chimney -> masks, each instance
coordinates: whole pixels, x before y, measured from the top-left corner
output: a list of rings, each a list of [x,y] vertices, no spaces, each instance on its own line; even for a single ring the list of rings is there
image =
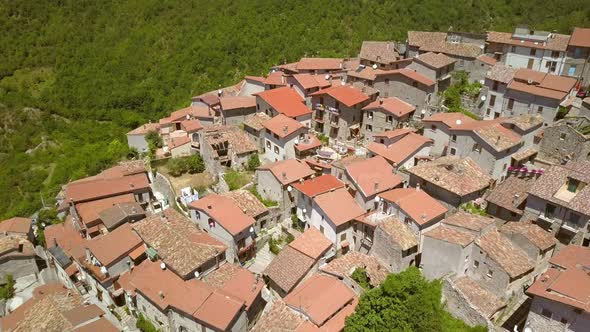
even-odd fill
[[[427,217],[426,213],[423,213],[421,216],[423,221],[426,221],[426,217]]]
[[[378,182],[374,182],[374,191],[377,191],[378,189],[378,184],[379,186]]]
[[[23,248],[25,246],[21,243],[19,243],[18,248],[18,252],[22,253],[23,252]]]
[[[498,144],[500,141],[501,140],[501,136],[499,135],[497,136],[497,140],[496,144]]]
[[[287,180],[287,174],[284,170],[282,173],[282,178],[283,180]]]
[[[418,182],[416,186],[416,191],[420,191],[421,190],[420,185]]]
[[[379,104],[382,105],[383,104],[383,100],[381,97],[379,100]]]
[[[159,291],[158,294],[161,299],[164,299],[165,297],[164,293],[162,292],[164,291]]]
[[[286,135],[288,132],[288,127],[286,124],[283,128],[283,133]]]
[[[212,205],[210,204],[208,204],[207,207],[208,209],[212,209]]]
[[[281,75],[281,80],[282,84],[285,84],[286,82],[285,83],[285,79],[284,75]]]

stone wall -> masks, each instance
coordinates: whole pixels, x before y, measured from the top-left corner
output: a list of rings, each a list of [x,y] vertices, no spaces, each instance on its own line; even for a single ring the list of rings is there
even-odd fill
[[[447,278],[443,281],[443,301],[445,302],[446,308],[453,316],[464,321],[467,325],[473,326],[480,325],[487,326],[490,331],[493,331],[493,324],[487,318],[477,311],[473,305],[467,300],[459,290],[455,288],[451,280]]]

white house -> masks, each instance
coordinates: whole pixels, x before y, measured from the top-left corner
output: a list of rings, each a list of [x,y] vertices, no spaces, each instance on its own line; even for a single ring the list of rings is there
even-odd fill
[[[277,161],[281,160],[292,159],[296,157],[295,146],[304,139],[308,131],[308,128],[299,122],[282,114],[280,114],[262,124],[266,130],[263,132],[264,142],[264,158],[269,161]]]

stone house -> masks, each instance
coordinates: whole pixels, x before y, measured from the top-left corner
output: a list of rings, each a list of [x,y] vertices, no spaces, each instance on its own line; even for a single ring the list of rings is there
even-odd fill
[[[297,206],[296,215],[302,223],[306,223],[311,216],[313,203],[313,199],[318,195],[345,187],[345,183],[339,180],[332,175],[328,174],[297,182],[292,184],[297,199]]]
[[[517,27],[513,33],[489,31],[487,35],[487,53],[493,54],[494,58],[513,68],[525,68],[547,73],[553,73],[557,74],[562,73],[564,67],[566,56],[566,52],[570,36],[551,32],[530,30],[528,27]]]
[[[256,113],[256,98],[253,96],[237,96],[235,97],[224,97],[220,98],[220,106],[221,120],[224,125],[228,125],[237,126],[244,122],[246,116]]]
[[[311,227],[306,230],[298,237],[290,243],[272,260],[263,273],[263,275],[268,281],[269,288],[275,291],[280,297],[284,297],[288,294],[301,282],[317,272],[320,265],[324,264],[329,258],[334,256],[334,252],[332,249],[332,242],[330,241],[314,227]]]
[[[556,241],[552,235],[537,225],[530,222],[520,222],[509,222],[503,225],[498,229],[502,234],[508,238],[517,246],[524,251],[532,262],[534,262],[535,269],[533,273],[535,276],[546,270],[549,260],[553,254],[556,246]]]
[[[0,221],[0,233],[7,235],[15,235],[23,237],[32,243],[35,241],[35,237],[33,233],[32,222],[32,218],[15,217]]]
[[[568,118],[557,121],[554,125],[543,129],[543,138],[540,144],[537,159],[540,163],[552,165],[558,165],[570,160],[581,161],[590,160],[590,135],[580,132],[583,128],[590,125],[590,119],[585,117],[573,118]]]
[[[391,69],[397,69],[395,65],[402,57],[397,50],[395,42],[391,41],[363,41],[359,55],[360,64],[367,67],[371,67],[375,65],[376,67],[384,70]]]
[[[281,71],[272,71],[263,81],[264,87],[263,91],[266,90],[270,90],[282,87],[285,87],[287,84],[285,74]]]
[[[229,262],[244,262],[254,257],[256,253],[255,248],[255,229],[254,231],[255,220],[243,212],[233,199],[223,196],[215,194],[210,194],[202,198],[189,204],[191,219],[202,229],[222,243],[227,247],[226,258]]]
[[[322,74],[328,74],[335,73],[343,71],[344,65],[344,59],[338,58],[302,58],[295,64],[295,69],[297,73]]]
[[[344,253],[350,249],[351,241],[353,241],[353,220],[361,215],[365,212],[345,188],[340,188],[315,196],[312,201],[311,214],[306,224],[306,228],[313,227],[320,230],[321,233],[333,243],[335,249]]]
[[[167,147],[167,151],[171,156],[173,158],[186,157],[191,155],[196,151],[192,149],[191,138],[187,136],[183,136],[181,137],[171,137],[168,141]]]
[[[310,95],[315,92],[328,87],[331,86],[331,76],[327,74],[326,76],[318,74],[314,75],[305,73],[306,74],[295,74],[291,76],[287,77],[286,81],[289,86],[295,90],[299,95],[305,99],[308,107],[311,107],[311,100]]]
[[[281,114],[280,114],[262,124],[265,129],[262,135],[264,142],[264,150],[263,159],[270,161],[275,161],[290,159],[294,159],[296,156],[295,146],[304,139],[309,129],[301,123],[293,119]]]
[[[200,133],[200,152],[207,169],[213,173],[219,173],[225,167],[239,170],[245,168],[250,157],[258,152],[258,148],[256,144],[250,140],[248,135],[237,127],[233,126],[215,125],[203,129]]]
[[[494,228],[475,240],[474,246],[470,260],[471,264],[467,268],[467,275],[498,296],[507,300],[513,296],[519,296],[531,280],[533,276],[534,263],[529,258],[527,254]]]
[[[381,208],[383,213],[394,217],[407,225],[419,242],[418,251],[421,251],[423,237],[423,233],[427,231],[443,219],[448,210],[447,208],[419,188],[397,188],[380,194]]]
[[[587,87],[590,83],[590,67],[588,62],[590,57],[590,29],[575,27],[567,46],[565,63],[561,72],[561,75],[572,77],[577,79],[582,82],[582,86]]]
[[[271,117],[274,117],[279,114],[282,114],[300,122],[310,129],[311,125],[312,111],[305,106],[305,101],[295,90],[288,87],[281,87],[274,89],[264,91],[256,94],[256,111],[265,113]]]
[[[127,138],[128,146],[133,149],[137,150],[140,153],[145,153],[149,151],[149,146],[145,136],[151,131],[158,133],[159,131],[159,123],[148,123],[141,126],[131,131],[126,134]]]
[[[255,220],[256,224],[254,225],[255,233],[259,233],[263,229],[272,227],[275,224],[274,215],[257,197],[248,190],[238,189],[223,194],[221,195],[232,199],[237,206],[247,215]]]
[[[424,275],[429,279],[436,279],[452,275],[459,277],[466,275],[469,267],[472,263],[471,258],[474,246],[475,239],[482,235],[494,226],[494,219],[460,211],[447,217],[440,223],[428,231],[424,233],[421,264]]]
[[[487,55],[483,54],[477,57],[473,63],[472,70],[468,72],[470,81],[472,81],[481,83],[483,85],[485,82],[485,78],[487,74],[491,69],[491,68],[497,64],[497,60]]]
[[[381,263],[376,257],[367,255],[356,251],[351,251],[346,254],[334,259],[320,267],[320,271],[326,274],[336,277],[341,280],[354,291],[361,294],[364,290],[357,282],[352,279],[352,275],[356,269],[364,269],[368,278],[369,284],[373,287],[377,287],[384,282],[390,272],[388,268]]]
[[[292,191],[292,184],[312,177],[315,173],[306,163],[293,159],[289,159],[281,161],[265,164],[259,167],[256,171],[256,177],[257,189],[260,195],[265,199],[271,200],[279,203],[279,205],[285,213],[296,213],[292,210],[295,206],[295,195]]]
[[[12,275],[12,277],[16,279],[24,276],[35,275],[40,271],[37,262],[38,258],[33,245],[24,235],[7,234],[3,233],[0,237],[0,248],[2,248],[2,252],[0,254],[0,279],[5,280],[6,275]]]
[[[570,245],[564,248],[550,259],[550,268],[535,281],[532,286],[527,289],[527,294],[533,298],[525,326],[527,326],[535,331],[585,331],[590,329],[590,314],[588,310],[590,294],[587,288],[581,286],[590,284],[590,277],[587,272],[589,264],[590,250],[584,247]]]
[[[433,141],[421,135],[419,135],[413,132],[408,132],[396,141],[390,144],[386,144],[374,142],[370,143],[367,147],[368,152],[368,157],[379,156],[384,158],[397,170],[401,169],[406,170],[418,164],[418,160],[425,159],[429,159],[431,146],[433,145]]]
[[[379,202],[378,195],[386,191],[402,186],[403,179],[395,173],[395,169],[381,156],[377,156],[367,159],[353,162],[346,166],[346,182],[350,184],[349,191],[354,197],[357,203],[367,212],[377,208]]]
[[[453,156],[439,158],[433,161],[419,164],[409,170],[410,176],[409,183],[411,187],[419,187],[431,196],[439,200],[448,207],[457,207],[464,203],[472,201],[482,196],[493,181],[491,177],[478,166],[474,161],[469,158],[460,158]]]
[[[587,247],[590,243],[588,232],[588,223],[590,219],[590,187],[587,186],[590,181],[590,162],[581,162],[571,161],[564,165],[553,166],[543,173],[532,186],[529,190],[525,212],[535,219],[538,225],[551,232],[561,242],[565,244],[582,244]]]
[[[523,217],[529,190],[535,182],[537,177],[526,174],[518,173],[513,175],[509,174],[505,181],[499,184],[493,189],[489,193],[485,198],[487,203],[486,212],[491,215],[506,221],[519,221]]]
[[[484,103],[485,114],[483,119],[490,119],[525,114],[537,114],[543,116],[545,125],[551,125],[555,120],[560,106],[567,106],[568,99],[574,95],[575,79],[545,73],[529,69],[520,69],[516,70],[497,64],[486,77],[485,85],[488,89],[488,95]]]
[[[449,154],[448,147],[452,135],[451,130],[464,124],[469,124],[477,121],[459,112],[455,113],[437,113],[429,117],[422,119],[422,122],[424,126],[423,131],[423,136],[432,140],[433,144],[430,151],[431,155],[436,156],[441,156]]]
[[[186,280],[197,278],[208,273],[218,267],[230,257],[226,258],[227,247],[219,240],[201,229],[192,221],[174,209],[167,209],[160,213],[151,215],[140,223],[135,224],[133,228],[142,240],[145,246],[146,254],[150,261],[160,260],[166,270],[171,271],[181,279]]]
[[[361,130],[364,137],[367,142],[372,142],[375,133],[397,129],[408,123],[413,118],[416,107],[395,97],[379,99],[369,104],[362,109],[363,113],[362,126]]]
[[[359,137],[361,133],[360,128],[362,120],[362,108],[370,102],[369,96],[364,93],[359,89],[346,85],[341,85],[327,88],[311,94],[311,100],[313,107],[313,127],[316,131],[336,140],[346,141],[352,138]]]
[[[406,68],[416,71],[416,72],[425,76],[431,80],[436,82],[436,90],[439,92],[443,92],[451,85],[451,74],[454,70],[454,66],[457,61],[449,57],[442,53],[427,52],[414,57],[412,63]]]
[[[251,115],[247,115],[243,123],[244,130],[248,137],[258,148],[258,152],[261,153],[264,151],[264,141],[263,137],[264,129],[263,123],[271,119],[271,117],[264,113],[258,112]]]
[[[349,71],[347,74],[348,81],[355,86],[359,86],[368,89],[373,89],[379,92],[379,96],[383,98],[396,97],[414,106],[420,110],[420,114],[427,114],[428,110],[428,106],[433,105],[437,102],[436,89],[436,82],[421,74],[408,68],[389,70],[384,70],[368,68],[355,71]]]
[[[476,34],[457,32],[453,31],[447,32],[408,31],[407,45],[406,50],[406,58],[414,57],[419,54],[430,52],[441,53],[456,60],[455,69],[470,72],[475,70],[474,65],[476,58],[483,53],[485,42],[485,36]]]

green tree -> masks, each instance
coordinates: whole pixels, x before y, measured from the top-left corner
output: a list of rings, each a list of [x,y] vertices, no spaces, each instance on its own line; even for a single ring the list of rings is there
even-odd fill
[[[187,169],[189,173],[193,174],[198,173],[202,173],[205,169],[205,165],[203,160],[200,154],[196,154],[191,156],[186,159]]]
[[[250,171],[255,171],[260,165],[261,164],[260,161],[258,154],[254,154],[250,156],[248,160],[247,169]]]
[[[7,274],[4,281],[5,283],[4,285],[0,287],[0,299],[9,299],[13,297],[15,293],[15,281],[12,275],[11,274]]]
[[[166,165],[170,174],[171,175],[175,177],[181,176],[182,174],[186,173],[188,169],[187,162],[182,158],[171,158]]]
[[[427,281],[416,267],[411,267],[403,272],[389,275],[381,286],[365,292],[361,297],[354,314],[346,318],[345,332],[360,331],[406,331],[427,332],[432,331],[483,332],[487,330],[483,327],[471,328],[464,323],[452,317],[445,311],[441,302],[441,281]]]
[[[360,286],[364,289],[367,290],[371,288],[372,288],[370,284],[369,278],[367,274],[365,269],[361,268],[356,268],[353,272],[351,276],[352,280],[353,280]]]

